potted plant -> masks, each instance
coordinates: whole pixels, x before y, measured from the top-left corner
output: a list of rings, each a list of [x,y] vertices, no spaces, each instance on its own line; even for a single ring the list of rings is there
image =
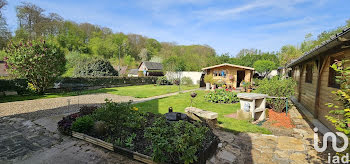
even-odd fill
[[[243,82],[243,87],[245,91],[246,92],[250,93],[251,92],[250,85],[251,87],[251,83],[249,82]]]
[[[218,80],[212,79],[210,83],[211,83],[211,89],[214,90],[215,90],[217,81]]]
[[[204,81],[206,84],[206,90],[210,90],[210,85],[213,80],[213,78],[212,74],[206,74],[204,77]]]

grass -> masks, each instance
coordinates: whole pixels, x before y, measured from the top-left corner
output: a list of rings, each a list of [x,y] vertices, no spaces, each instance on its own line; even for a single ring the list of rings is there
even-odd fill
[[[93,90],[88,90],[76,92],[54,93],[50,93],[42,95],[22,95],[8,96],[0,98],[0,103],[18,101],[30,100],[39,99],[53,98],[62,97],[73,96],[90,94],[101,93],[106,93],[125,96],[130,96],[138,98],[144,98],[156,96],[179,91],[179,87],[175,85],[160,86],[150,85],[140,85],[138,86],[114,87],[115,88],[104,88]],[[197,84],[191,86],[181,86],[181,91],[188,90],[198,88]]]
[[[207,91],[195,91],[198,95],[193,101],[193,106],[201,109],[210,111],[215,112],[219,114],[218,121],[223,129],[229,131],[236,133],[243,132],[249,132],[258,133],[271,134],[271,132],[264,128],[250,123],[250,122],[243,120],[239,120],[232,118],[224,117],[225,115],[235,113],[240,107],[240,103],[232,104],[219,104],[208,102],[203,98]],[[185,108],[190,106],[190,93],[183,93],[178,95],[168,97],[160,99],[153,100],[141,103],[135,104],[135,106],[139,108],[139,111],[157,113],[163,114],[168,112],[168,107],[172,107],[174,112],[184,112]]]

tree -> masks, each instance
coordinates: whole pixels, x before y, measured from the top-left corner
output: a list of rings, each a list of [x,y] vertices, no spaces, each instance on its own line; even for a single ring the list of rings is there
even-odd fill
[[[278,55],[280,62],[280,64],[284,66],[291,62],[292,60],[297,58],[301,56],[302,54],[302,53],[298,47],[291,45],[286,45],[282,47],[280,53]]]
[[[161,45],[157,40],[153,39],[147,39],[146,43],[147,55],[148,53],[147,60],[148,60],[157,55],[158,55],[159,52],[161,48]]]
[[[34,87],[38,93],[43,94],[47,88],[49,88],[60,75],[64,73],[65,69],[66,60],[63,52],[58,46],[51,41],[41,41],[35,40],[33,41],[29,41],[24,43],[20,42],[13,43],[11,42],[8,46],[6,50],[7,55],[6,57],[6,61],[8,65],[8,69],[10,73],[20,78],[26,78]]]
[[[6,45],[11,36],[11,34],[7,26],[6,20],[2,13],[2,12],[4,8],[7,4],[7,1],[5,0],[0,0],[0,47],[1,51],[5,46],[6,48]]]
[[[266,60],[259,60],[255,62],[253,66],[255,70],[261,73],[264,73],[264,77],[266,77],[266,75],[267,75],[273,70],[277,68],[276,64],[274,62]]]

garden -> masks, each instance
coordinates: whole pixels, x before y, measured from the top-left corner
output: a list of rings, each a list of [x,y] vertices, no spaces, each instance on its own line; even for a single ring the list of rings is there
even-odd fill
[[[207,124],[192,119],[188,117],[177,121],[171,121],[161,114],[151,113],[131,105],[131,102],[125,103],[117,103],[106,100],[106,103],[100,107],[89,107],[85,106],[81,108],[79,112],[64,117],[58,124],[58,128],[60,132],[67,135],[71,135],[76,132],[82,133],[92,137],[97,138],[107,143],[111,143],[114,150],[122,151],[122,155],[129,152],[135,152],[144,158],[149,157],[154,161],[164,163],[203,163],[209,156],[210,151],[215,150],[218,143],[218,139],[211,131]],[[92,139],[96,145],[95,139]]]

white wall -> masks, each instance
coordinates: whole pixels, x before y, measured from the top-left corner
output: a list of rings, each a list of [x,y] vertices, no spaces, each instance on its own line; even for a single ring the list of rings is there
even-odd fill
[[[277,70],[273,70],[266,76],[269,78],[271,78],[278,75],[278,71]]]
[[[199,84],[199,81],[201,77],[202,73],[203,72],[193,72],[186,71],[182,72],[178,72],[180,73],[174,72],[168,72],[164,75],[168,78],[167,79],[179,78],[178,77],[180,74],[181,78],[184,77],[190,77],[192,80],[194,84]]]

